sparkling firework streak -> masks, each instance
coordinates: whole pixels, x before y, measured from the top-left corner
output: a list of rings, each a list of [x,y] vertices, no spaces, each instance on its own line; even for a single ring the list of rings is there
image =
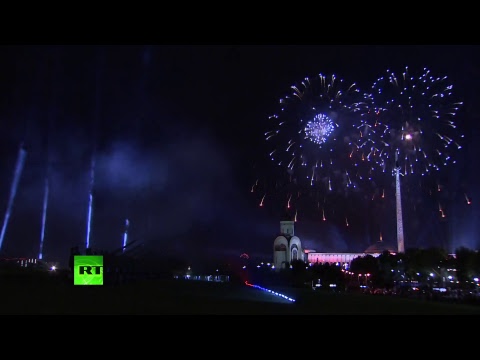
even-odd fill
[[[373,108],[369,115],[361,119],[365,122],[358,128],[363,135],[358,142],[359,148],[367,160],[378,166],[384,171],[394,171],[395,162],[394,157],[396,150],[399,155],[399,162],[404,175],[417,173],[423,175],[455,162],[455,155],[461,147],[461,142],[464,136],[459,132],[454,119],[459,109],[463,103],[454,100],[452,85],[448,82],[447,77],[434,77],[429,70],[424,69],[423,74],[417,77],[410,74],[407,67],[403,73],[398,75],[388,70],[386,75],[378,79],[372,86]]]
[[[9,220],[13,206],[17,190],[19,182],[23,169],[27,153],[24,149],[22,144],[19,149],[13,180],[11,186],[9,198],[6,211],[2,228],[0,235],[0,249],[1,251]]]
[[[252,184],[251,190],[252,194],[254,192],[255,188],[258,184],[258,178],[253,186]]]
[[[361,153],[357,147],[358,138],[362,133],[357,129],[363,122],[362,118],[367,114],[371,106],[371,95],[361,94],[354,84],[348,85],[334,75],[329,77],[320,74],[312,79],[306,78],[298,84],[291,87],[292,92],[280,100],[280,111],[269,118],[275,122],[275,129],[264,134],[267,141],[272,146],[269,156],[274,163],[282,167],[299,183],[304,183],[313,186],[317,185],[329,190],[336,186],[341,187],[356,186],[351,178],[362,177],[358,164]]]
[[[266,194],[264,194],[259,205],[261,207],[262,207],[266,196]]]
[[[44,190],[43,206],[42,211],[42,222],[41,227],[40,242],[40,246],[38,258],[41,260],[43,259],[43,250],[45,234],[46,224],[47,214],[49,195],[49,182],[48,173],[45,179]]]

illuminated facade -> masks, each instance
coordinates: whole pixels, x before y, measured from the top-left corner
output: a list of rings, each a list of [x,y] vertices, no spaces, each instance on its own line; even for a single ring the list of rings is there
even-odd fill
[[[385,251],[387,251],[394,254],[396,252],[394,248],[383,242],[381,234],[380,236],[380,240],[376,243],[368,247],[364,252],[358,253],[321,253],[311,250],[306,250],[307,257],[309,264],[326,264],[324,263],[333,264],[344,265],[349,266],[352,260],[358,257],[362,257],[368,255],[375,257],[379,256]]]
[[[365,253],[325,253],[309,252],[308,255],[308,262],[312,264],[326,264],[324,263],[334,264],[338,263],[343,265],[344,264],[350,264],[353,259],[363,256],[368,255]],[[379,253],[375,254],[368,254],[376,257],[380,255]]]

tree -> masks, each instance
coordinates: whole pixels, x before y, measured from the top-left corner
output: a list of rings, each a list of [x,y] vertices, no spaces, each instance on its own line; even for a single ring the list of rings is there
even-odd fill
[[[478,258],[479,257],[478,252],[469,249],[464,247],[461,247],[455,250],[456,258],[456,262],[457,278],[461,288],[467,288],[471,287],[471,283],[474,277],[478,274],[477,270]]]

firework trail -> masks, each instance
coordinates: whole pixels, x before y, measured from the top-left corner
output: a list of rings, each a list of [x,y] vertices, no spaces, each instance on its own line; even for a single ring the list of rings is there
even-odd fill
[[[10,193],[6,211],[2,228],[0,235],[0,249],[1,251],[9,220],[13,206],[17,190],[19,182],[23,169],[25,161],[27,154],[26,150],[24,148],[22,143],[20,146],[16,164],[15,168],[14,175],[11,185]]]

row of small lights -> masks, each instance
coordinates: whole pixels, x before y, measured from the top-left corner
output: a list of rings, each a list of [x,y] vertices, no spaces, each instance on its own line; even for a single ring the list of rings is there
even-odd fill
[[[260,268],[263,266],[271,267],[271,269],[275,269],[275,266],[274,265],[270,263],[266,263],[266,264],[262,262],[263,263],[261,263],[255,267]],[[241,268],[245,269],[248,267],[245,265]],[[293,268],[292,264],[291,266],[290,264],[290,268]],[[306,266],[306,269],[308,269],[308,266]],[[310,266],[312,266],[311,263]]]
[[[480,286],[479,281],[480,279],[477,277],[473,278],[473,281],[466,280],[465,282],[470,283],[477,284],[475,285]],[[459,283],[458,279],[456,282],[453,277],[454,276],[450,276],[452,275],[446,277],[453,283],[457,283],[457,284]],[[432,279],[435,275],[434,273],[430,273],[429,275]],[[420,275],[420,273],[417,273],[417,275]]]
[[[341,271],[349,275],[356,275],[352,272],[341,269],[343,270]],[[476,277],[472,283],[477,283],[477,286],[480,286],[478,283],[480,279]],[[447,276],[447,277],[450,281],[451,282],[455,282],[453,279],[453,276]],[[371,275],[368,273],[366,274],[358,274],[358,276],[365,276],[369,277]],[[430,277],[434,277],[436,275],[432,273],[429,274]],[[420,276],[420,273],[416,273],[417,276]],[[392,269],[391,271],[393,272],[396,271]],[[459,283],[459,281],[455,281],[457,282],[455,283]],[[471,281],[467,281],[465,282],[469,282]]]
[[[261,265],[257,265],[257,268],[261,268],[260,267],[265,265],[269,267],[271,266],[272,269],[275,269],[275,266],[272,264],[268,263],[264,264],[263,262],[259,264]],[[355,273],[342,269],[341,271],[349,275],[355,275]],[[369,277],[372,275],[369,273],[365,274],[356,274],[359,276],[364,276]],[[478,282],[479,280],[479,278],[474,278],[474,282]],[[452,283],[452,276],[448,276],[448,278]],[[429,273],[430,277],[434,277],[434,275],[433,273]],[[243,269],[246,269],[247,267],[248,266],[243,266]],[[420,273],[417,273],[417,276],[420,276]],[[337,266],[339,266],[339,263],[336,263]],[[394,272],[396,271],[392,269],[391,271]],[[310,263],[309,265],[311,266],[312,264]],[[292,268],[291,264],[290,267],[291,268]],[[480,284],[476,284],[479,285],[480,287]],[[308,269],[308,267],[305,268]],[[457,270],[452,270],[455,271]]]
[[[272,294],[283,298],[291,302],[295,302],[295,300],[283,294],[281,294],[272,290],[264,288],[260,286],[248,283],[248,281],[245,281],[245,285],[265,291]]]

